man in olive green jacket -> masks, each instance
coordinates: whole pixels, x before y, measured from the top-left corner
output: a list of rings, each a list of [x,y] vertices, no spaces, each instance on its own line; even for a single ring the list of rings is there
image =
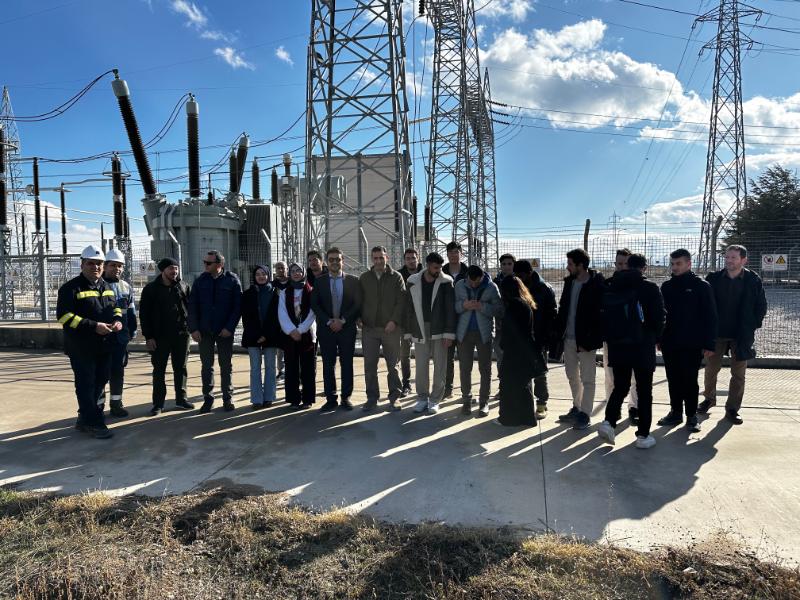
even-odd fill
[[[361,321],[362,327],[362,343],[367,401],[363,408],[364,412],[371,410],[377,406],[380,395],[378,375],[378,365],[380,353],[382,347],[388,375],[388,394],[391,410],[400,410],[399,399],[402,392],[402,383],[397,370],[401,344],[401,327],[405,300],[405,286],[402,276],[388,265],[386,248],[376,245],[371,252],[373,267],[360,276],[362,299]]]

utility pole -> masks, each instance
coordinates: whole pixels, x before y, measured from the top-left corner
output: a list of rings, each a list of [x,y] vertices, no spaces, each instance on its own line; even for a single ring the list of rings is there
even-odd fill
[[[761,11],[743,4],[737,0],[720,0],[718,7],[697,18],[698,22],[717,22],[717,34],[715,39],[706,43],[701,51],[714,49],[715,53],[714,77],[705,181],[701,230],[697,262],[699,269],[706,270],[715,263],[716,247],[712,245],[714,227],[719,215],[723,218],[723,228],[728,228],[746,200],[745,146],[741,86],[741,44],[752,45],[752,40],[740,32],[739,17],[755,16],[757,20],[761,15]]]

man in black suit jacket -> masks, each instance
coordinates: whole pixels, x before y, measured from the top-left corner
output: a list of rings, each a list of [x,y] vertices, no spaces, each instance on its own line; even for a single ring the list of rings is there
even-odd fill
[[[332,411],[339,406],[335,373],[336,360],[338,354],[341,370],[341,407],[346,410],[352,410],[350,399],[353,389],[353,361],[357,331],[356,323],[360,315],[361,305],[361,290],[358,277],[343,273],[343,256],[339,248],[333,247],[327,251],[328,273],[322,274],[315,279],[311,300],[311,306],[317,321],[317,334],[322,356],[324,387],[326,401],[320,412]]]

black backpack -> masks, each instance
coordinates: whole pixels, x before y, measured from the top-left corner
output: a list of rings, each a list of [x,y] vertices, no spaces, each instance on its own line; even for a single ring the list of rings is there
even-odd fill
[[[603,325],[603,338],[607,343],[624,344],[635,344],[644,341],[644,317],[637,288],[616,291],[612,289],[607,289],[603,295],[601,316]]]

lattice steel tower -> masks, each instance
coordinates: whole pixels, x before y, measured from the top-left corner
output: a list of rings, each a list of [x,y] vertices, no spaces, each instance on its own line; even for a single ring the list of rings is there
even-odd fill
[[[460,242],[465,247],[468,261],[486,266],[496,264],[497,239],[493,129],[488,107],[488,74],[482,80],[480,67],[473,0],[431,0],[426,2],[435,33],[430,146],[426,208],[426,237],[430,247],[440,249],[451,240]]]
[[[715,49],[715,64],[705,182],[701,231],[697,263],[703,270],[716,268],[715,228],[718,217],[722,216],[722,228],[727,228],[746,200],[745,142],[742,105],[741,78],[741,45],[753,43],[746,35],[739,32],[739,17],[754,16],[759,17],[762,12],[735,0],[720,0],[719,7],[699,17],[698,22],[715,22],[719,25],[715,39],[704,45],[703,50]]]
[[[312,211],[306,210],[305,236],[306,248],[339,245],[352,263],[369,266],[367,243],[387,245],[392,256],[397,260],[405,246],[413,243],[412,204],[405,68],[402,0],[312,0],[310,39],[307,58],[308,78],[306,125],[306,175],[309,183],[305,201],[308,210],[315,204],[324,217],[315,223]],[[346,177],[347,201],[342,203],[332,187],[336,175]]]
[[[23,187],[23,176],[19,163],[15,158],[21,154],[20,136],[16,123],[8,89],[4,86],[0,106],[0,122],[4,125],[6,146],[8,151],[6,157],[6,185],[10,201],[9,208],[13,211],[16,252],[19,255],[24,253],[23,249],[28,245],[21,237],[25,235],[22,222],[24,218],[25,208],[25,194],[20,191]]]

